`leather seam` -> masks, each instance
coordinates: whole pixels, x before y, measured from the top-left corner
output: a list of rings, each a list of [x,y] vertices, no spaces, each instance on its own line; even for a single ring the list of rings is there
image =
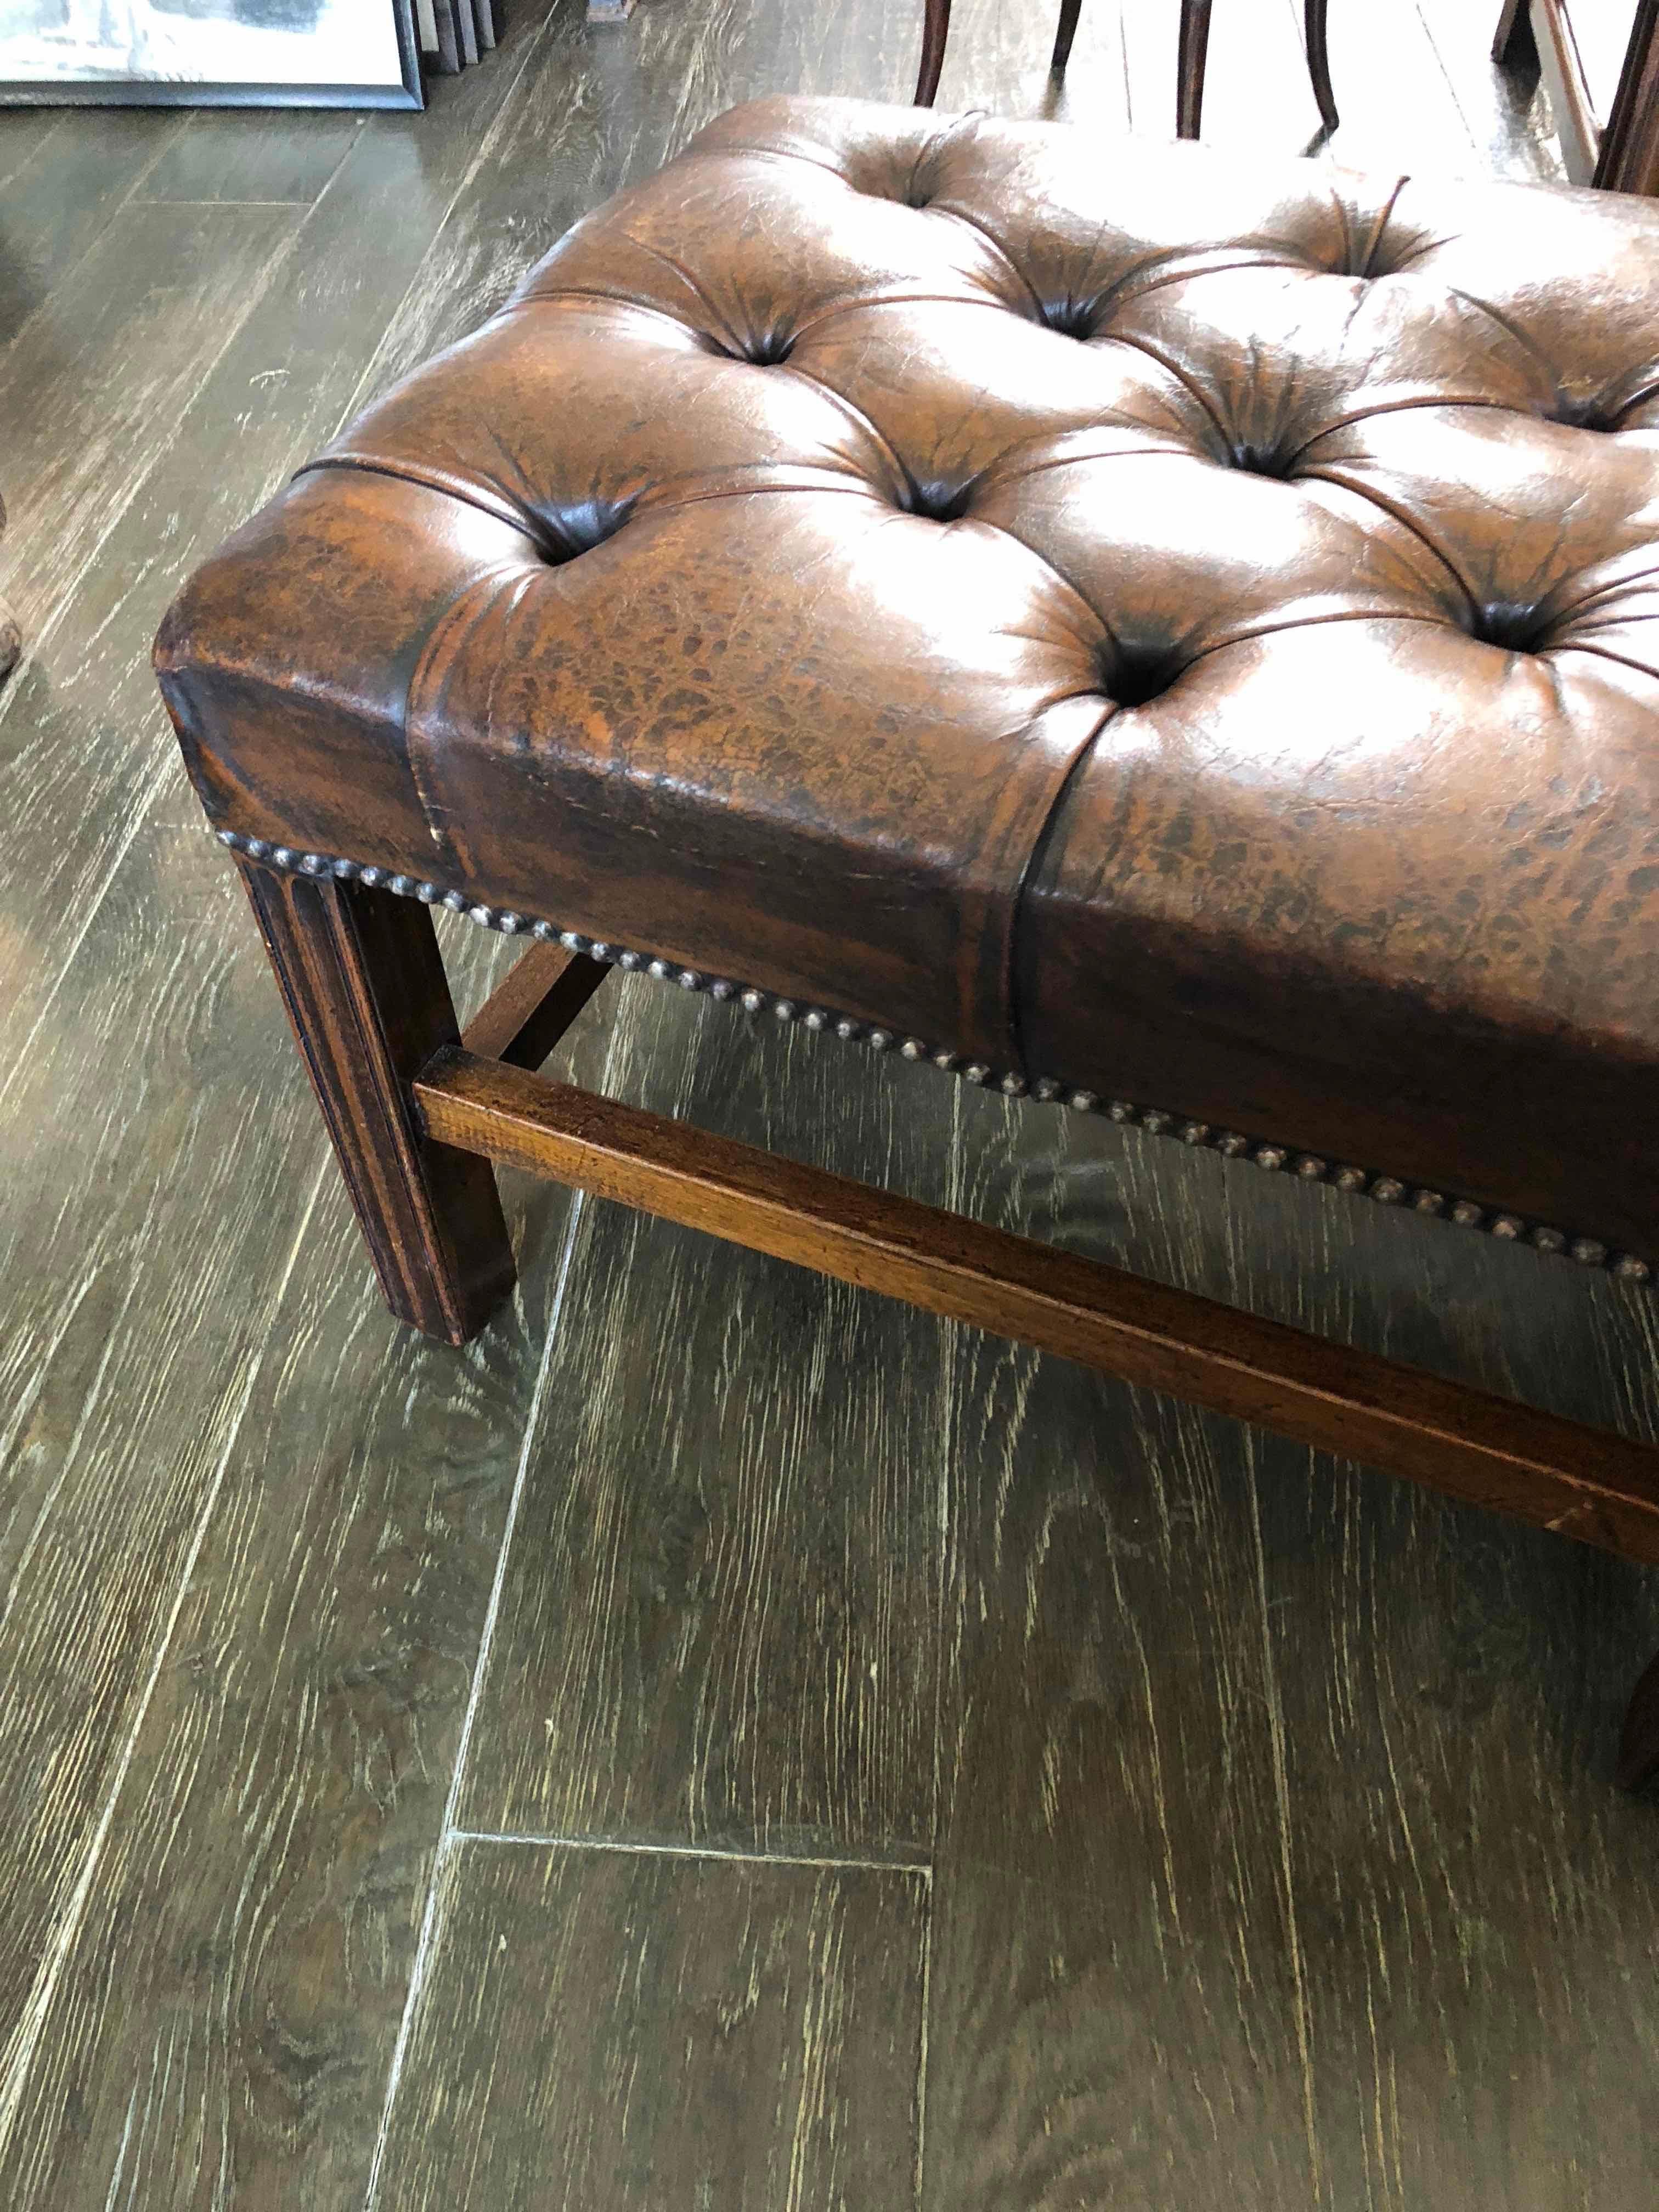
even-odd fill
[[[1410,180],[1408,172],[1398,177],[1372,227],[1358,274],[1367,281],[1376,281],[1373,265],[1389,222],[1392,217],[1401,194]]]
[[[468,628],[495,602],[504,585],[521,591],[534,579],[516,564],[500,564],[474,579],[459,592],[430,628],[410,679],[404,711],[403,739],[410,777],[434,847],[462,873],[470,872],[470,857],[455,842],[424,772],[423,748],[419,740],[427,708],[424,694],[456,629],[464,624]]]
[[[1020,988],[1021,941],[1030,886],[1052,841],[1062,811],[1076,781],[1109,727],[1123,712],[1118,702],[1105,698],[1102,714],[1090,734],[1080,743],[1059,781],[1015,883],[1010,904],[1005,990],[1010,1053],[1016,1070],[1030,1080],[1025,1036],[1025,1014]]]
[[[324,455],[295,469],[291,482],[322,471],[350,471],[407,483],[465,504],[514,530],[551,561],[561,557],[542,534],[532,516],[494,503],[453,483],[438,471],[422,470],[418,464],[394,463],[380,459],[370,459],[349,454]]]

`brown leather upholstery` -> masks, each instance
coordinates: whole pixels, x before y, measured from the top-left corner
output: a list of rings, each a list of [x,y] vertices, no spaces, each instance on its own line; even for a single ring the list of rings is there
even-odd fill
[[[1018,1067],[1380,1168],[1655,1255],[1659,1230],[1659,207],[1605,195],[1382,179],[861,103],[775,99],[727,114],[665,171],[571,231],[494,320],[374,406],[196,577],[166,620],[157,661],[197,785],[216,825],[299,850],[344,856]]]

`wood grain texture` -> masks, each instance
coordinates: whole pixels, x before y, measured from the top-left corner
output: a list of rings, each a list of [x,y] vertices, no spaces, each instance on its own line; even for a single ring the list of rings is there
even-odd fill
[[[256,960],[226,957],[234,927],[252,936],[223,866],[191,825],[151,829],[134,842],[55,1006],[42,1050],[15,1077],[0,1112],[8,1173],[0,1196],[0,1249],[9,1325],[0,1340],[0,1567],[8,1695],[0,1713],[3,1939],[0,1946],[0,2113],[32,2041],[55,1947],[78,1909],[89,1857],[182,1573],[217,1486],[318,1171],[314,1112],[270,1035],[273,994]],[[268,1141],[239,1147],[232,1139],[264,1109],[272,1115]]]
[[[355,1223],[331,1175],[325,1177],[214,1500],[119,1786],[96,1880],[39,2027],[38,2056],[0,2147],[0,2197],[15,2206],[239,2207],[290,2212],[362,2204],[497,1553],[559,1271],[568,1200],[546,1186],[513,1182],[508,1211],[526,1267],[524,1289],[485,1339],[458,1354],[397,1328],[368,1288]],[[590,1015],[572,1036],[560,1065],[595,1073],[605,1055],[604,1023]],[[463,978],[476,987],[495,946],[476,930],[457,942]]]
[[[109,110],[98,133],[56,127],[61,118],[45,112],[8,111],[0,131],[0,348],[13,340],[52,289],[62,283],[116,216],[184,126],[177,112]]]
[[[297,295],[317,310],[302,334],[292,323],[293,294],[186,422],[212,432],[203,447],[173,446],[179,468],[147,486],[148,516],[129,517],[49,638],[0,697],[9,800],[0,850],[0,967],[20,1047],[0,1078],[0,1131],[9,1168],[0,1194],[7,1328],[0,1338],[0,1602],[9,1698],[0,1711],[0,1792],[11,1814],[0,1844],[0,2100],[17,2091],[76,1918],[184,1568],[204,1527],[316,1178],[319,1131],[222,851],[209,841],[179,775],[147,665],[149,636],[170,585],[155,580],[157,548],[205,549],[234,517],[213,507],[225,489],[237,507],[288,453],[333,383],[331,428],[351,374],[353,309],[380,326],[419,258],[406,243],[316,277]],[[388,133],[353,182],[335,251],[364,212],[418,210],[411,149]],[[454,131],[426,143],[442,212],[477,160],[473,117],[458,100]],[[286,415],[272,404],[262,429],[248,417],[249,368],[277,358],[301,367]],[[173,520],[182,507],[201,529],[195,542]]]
[[[257,320],[168,435],[173,459],[104,546],[92,575],[0,699],[0,743],[9,796],[0,843],[0,985],[20,1047],[0,1080],[8,1172],[0,1196],[0,1250],[8,1259],[0,1540],[9,1700],[0,1721],[0,1768],[14,1815],[3,1839],[4,1942],[0,1943],[0,2080],[26,2063],[54,1944],[72,1914],[169,1608],[230,1440],[313,1182],[318,1131],[226,874],[185,793],[147,665],[149,635],[176,577],[155,573],[171,553],[181,573],[337,418],[354,374],[351,331],[377,330],[418,264],[422,205],[437,224],[477,158],[476,114],[458,99],[447,131],[426,117],[419,160],[407,137],[374,127],[316,241],[325,258]],[[345,252],[368,234],[381,240],[374,257]],[[163,820],[145,819],[159,789],[168,795]]]
[[[58,131],[64,118],[59,112],[46,108],[18,108],[0,112],[0,185],[8,185],[33,160],[46,140]]]
[[[1659,1626],[1653,1577],[1158,1401],[964,1335],[953,1437],[928,2079],[928,2207],[1051,2208],[1077,2203],[1564,2209],[1638,2202],[1659,2023],[1644,1970],[1659,1917],[1644,1875],[1652,1820],[1605,1786],[1623,1698]],[[965,1092],[961,1204],[1491,1385],[1518,1369],[1549,1401],[1652,1435],[1659,1423],[1648,1308],[1534,1266],[1524,1286],[1475,1240],[1395,1235],[1358,1202],[1322,1205],[1292,1185],[1079,1125],[1040,1152],[1028,1116]]]
[[[610,1207],[583,1213],[530,1468],[459,1817],[470,1827],[914,1859],[932,1838],[933,1666],[943,1341],[913,1317],[836,1285]],[[903,1065],[872,1084],[858,1055],[847,1084],[813,1042],[647,982],[621,981],[617,1049],[603,1085],[833,1158],[884,1159],[894,1177],[924,1185],[946,1173],[951,1089]]]
[[[0,581],[31,635],[40,634],[59,613],[98,548],[173,435],[180,412],[258,298],[296,236],[299,212],[288,207],[176,207],[132,203],[121,209],[0,359],[0,419],[7,422],[6,497],[12,524],[0,557]]]
[[[655,2212],[658,2206],[719,2207],[721,2212],[858,2212],[907,2200],[915,2160],[925,1885],[919,1876],[883,1871],[460,1841],[446,1859],[438,1903],[441,1941],[418,2005],[374,2205],[379,2212],[444,2212],[461,2203],[500,2212]]]

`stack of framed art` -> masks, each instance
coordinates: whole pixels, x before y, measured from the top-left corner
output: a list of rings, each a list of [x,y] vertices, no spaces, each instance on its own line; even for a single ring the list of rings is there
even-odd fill
[[[421,49],[440,70],[450,74],[477,61],[495,45],[494,0],[416,0]]]
[[[0,105],[65,103],[419,107],[423,105],[422,59],[448,73],[481,58],[496,42],[496,0],[0,0]]]

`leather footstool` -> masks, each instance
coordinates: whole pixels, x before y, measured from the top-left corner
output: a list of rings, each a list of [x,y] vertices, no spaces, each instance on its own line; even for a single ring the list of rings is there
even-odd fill
[[[164,621],[155,660],[198,793],[242,870],[393,1309],[455,1341],[481,1325],[512,1276],[489,1159],[509,1158],[1188,1394],[1644,1559],[1659,1559],[1653,1454],[548,1082],[528,1072],[611,968],[634,969],[1068,1109],[1095,1111],[1617,1272],[1643,1291],[1659,1242],[1659,207],[1626,198],[1509,185],[1435,185],[854,102],[779,99],[726,115],[661,173],[578,224],[489,323],[375,403],[194,577]],[[537,943],[461,1048],[427,908],[441,902]]]

